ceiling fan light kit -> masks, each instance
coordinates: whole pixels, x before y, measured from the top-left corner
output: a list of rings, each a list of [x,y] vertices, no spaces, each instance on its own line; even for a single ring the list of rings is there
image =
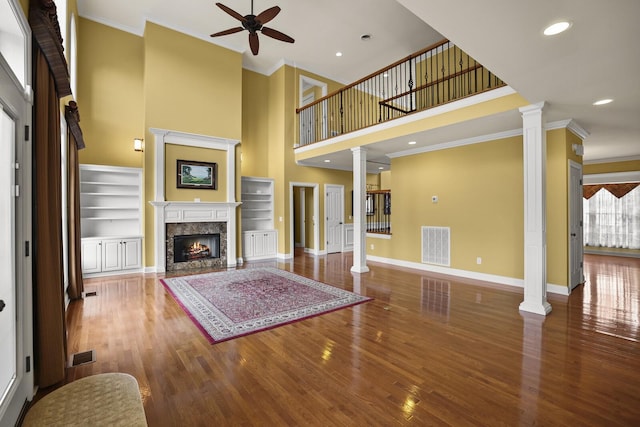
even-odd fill
[[[259,45],[258,32],[262,32],[262,34],[277,40],[289,43],[294,43],[294,39],[287,35],[274,29],[263,26],[277,16],[281,10],[278,6],[274,6],[262,12],[256,16],[253,11],[253,0],[251,2],[251,13],[245,16],[240,15],[239,13],[226,6],[221,3],[216,3],[217,6],[231,16],[240,21],[242,26],[232,28],[212,34],[211,37],[217,37],[232,34],[246,30],[249,32],[249,45],[253,55],[257,55],[259,51]]]

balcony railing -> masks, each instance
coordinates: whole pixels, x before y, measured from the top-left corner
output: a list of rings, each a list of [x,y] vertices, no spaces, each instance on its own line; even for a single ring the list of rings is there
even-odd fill
[[[299,146],[303,146],[385,122],[483,92],[504,86],[504,82],[467,54],[446,39],[418,52],[335,92],[296,110],[299,118],[300,134]]]
[[[366,220],[366,233],[391,234],[391,190],[370,190],[366,192],[365,206]]]

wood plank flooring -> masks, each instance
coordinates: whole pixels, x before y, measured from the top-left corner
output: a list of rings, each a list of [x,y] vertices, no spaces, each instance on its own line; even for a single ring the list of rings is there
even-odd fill
[[[157,280],[162,276],[141,274],[86,280],[86,291],[96,290],[97,295],[71,304],[68,312],[68,353],[96,349],[97,362],[68,369],[68,381],[103,372],[126,372],[138,378],[149,426],[381,426],[400,425],[511,426],[520,425],[623,426],[640,425],[640,259],[586,256],[586,284],[574,290],[570,297],[548,296],[554,310],[547,318],[518,312],[522,290],[370,263],[371,273],[359,275],[350,274],[351,254],[336,254],[320,257],[302,255],[289,262],[266,263],[345,289],[376,298],[370,302],[264,332],[211,345]]]

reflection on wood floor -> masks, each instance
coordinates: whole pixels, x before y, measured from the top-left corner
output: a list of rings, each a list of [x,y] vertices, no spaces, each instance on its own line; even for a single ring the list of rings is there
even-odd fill
[[[638,425],[640,418],[640,259],[586,256],[586,284],[575,289],[570,297],[548,296],[554,310],[547,318],[518,312],[523,290],[370,263],[368,274],[351,274],[352,254],[335,254],[318,257],[303,254],[291,261],[245,264],[276,266],[341,288],[373,297],[375,301],[211,346],[159,282],[157,275],[134,275],[86,280],[86,291],[96,290],[98,295],[69,305],[69,354],[95,348],[98,361],[68,370],[68,381],[103,372],[126,372],[138,378],[149,426],[236,425],[248,426],[419,425]]]

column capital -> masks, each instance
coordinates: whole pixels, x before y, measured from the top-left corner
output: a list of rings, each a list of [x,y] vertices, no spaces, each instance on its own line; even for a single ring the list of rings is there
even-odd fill
[[[519,108],[520,113],[523,115],[530,113],[541,111],[543,110],[547,102],[543,101],[536,103],[532,104],[522,107]]]
[[[351,151],[354,152],[366,152],[369,150],[365,147],[359,146],[360,147],[355,147],[351,148]]]

